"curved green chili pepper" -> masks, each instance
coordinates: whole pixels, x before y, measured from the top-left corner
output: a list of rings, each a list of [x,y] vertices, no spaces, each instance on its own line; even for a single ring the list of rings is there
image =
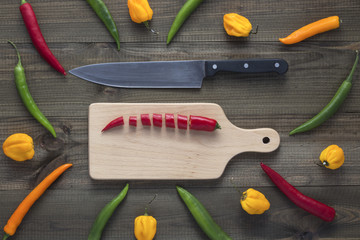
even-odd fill
[[[117,44],[117,49],[120,50],[120,43],[118,31],[115,23],[110,13],[110,12],[105,4],[102,0],[86,0],[88,3],[93,9],[97,15],[103,22],[110,33],[115,40]]]
[[[88,239],[89,240],[100,240],[101,238],[102,233],[106,224],[119,204],[120,204],[127,194],[129,186],[129,184],[126,184],[126,185],[119,195],[117,196],[106,205],[100,212],[96,218],[95,222],[94,222],[89,234]]]
[[[231,240],[231,238],[217,225],[208,212],[198,199],[197,199],[190,193],[186,190],[178,186],[176,186],[176,188],[180,196],[188,208],[194,218],[200,227],[203,231],[210,239],[215,240]]]
[[[167,40],[167,44],[169,44],[173,38],[185,21],[191,14],[203,1],[204,0],[187,0],[187,1],[182,7],[175,18],[175,19],[172,24],[172,25],[168,34]]]
[[[359,60],[359,53],[360,52],[356,51],[356,58],[351,71],[347,78],[345,79],[330,102],[315,116],[311,119],[306,122],[293,130],[288,134],[291,135],[298,133],[304,132],[312,129],[320,125],[328,119],[333,115],[334,115],[346,98],[351,89],[352,85],[352,78],[357,65]]]
[[[54,129],[50,122],[48,120],[39,109],[36,104],[31,95],[28,88],[26,80],[25,73],[24,69],[21,63],[21,59],[20,55],[16,46],[13,42],[9,41],[8,42],[15,48],[18,58],[18,62],[14,69],[15,81],[18,92],[25,106],[34,118],[40,123],[56,138],[56,134]]]

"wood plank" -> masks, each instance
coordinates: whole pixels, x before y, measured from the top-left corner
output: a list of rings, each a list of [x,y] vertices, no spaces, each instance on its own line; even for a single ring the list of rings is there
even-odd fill
[[[173,41],[169,48],[177,47],[183,42],[216,42],[221,41],[230,44],[236,43],[245,44],[249,42],[277,42],[279,37],[283,37],[302,26],[325,17],[333,15],[339,15],[343,22],[340,29],[315,37],[306,41],[311,43],[332,41],[339,42],[349,42],[358,41],[360,34],[360,27],[357,23],[359,19],[358,11],[359,7],[357,0],[332,1],[324,0],[315,1],[308,0],[299,2],[294,0],[289,0],[285,2],[263,1],[263,0],[235,2],[227,0],[228,1],[207,1],[201,4],[194,14],[188,19]],[[60,1],[44,0],[40,1],[29,1],[33,7],[44,36],[48,43],[99,42],[114,42],[104,26],[90,7],[85,1],[64,0]],[[113,16],[120,33],[120,39],[121,43],[133,42],[143,43],[162,42],[165,48],[167,34],[177,13],[185,1],[148,1],[155,13],[150,25],[158,31],[160,35],[153,35],[141,24],[133,23],[130,18],[126,1],[108,0],[105,2]],[[10,37],[14,42],[31,43],[28,36],[19,11],[19,1],[3,0],[2,8],[4,23],[1,27],[0,39],[6,39]],[[250,39],[241,39],[227,36],[223,27],[223,14],[235,12],[245,16],[250,19],[254,26],[259,25],[259,34],[251,36]],[[307,17],[302,17],[305,12]]]
[[[326,223],[314,216],[297,207],[291,202],[275,187],[269,187],[255,188],[265,194],[271,204],[270,209],[262,215],[250,215],[243,211],[239,202],[239,194],[234,188],[200,187],[192,187],[189,183],[183,186],[197,197],[205,206],[216,222],[234,239],[302,239],[327,238],[356,239],[358,235],[360,208],[358,199],[360,191],[359,187],[330,186],[326,187],[301,187],[299,190],[335,208],[338,213],[333,223]],[[64,174],[45,194],[30,211],[16,233],[16,239],[86,239],[87,235],[98,212],[110,200],[123,188],[125,183],[121,182],[107,189],[100,189],[74,190],[70,184],[64,189],[59,189],[59,185],[67,178]],[[178,196],[174,185],[164,188],[160,186],[150,188],[142,187],[135,182],[130,184],[128,195],[115,212],[104,230],[103,239],[133,239],[133,221],[136,216],[143,214],[146,203],[152,199],[155,193],[157,197],[150,207],[150,212],[158,221],[158,228],[156,239],[208,239],[198,227],[185,206]],[[3,209],[0,218],[0,223],[5,223],[10,213],[22,199],[27,192],[20,190],[2,192],[0,200]],[[244,191],[250,186],[246,186],[239,190]]]

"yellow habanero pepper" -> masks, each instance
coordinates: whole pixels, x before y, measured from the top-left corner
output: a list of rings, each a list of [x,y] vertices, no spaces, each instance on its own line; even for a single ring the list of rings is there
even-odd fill
[[[241,205],[244,210],[249,214],[253,215],[254,214],[261,214],[263,213],[270,208],[270,203],[262,193],[254,189],[250,188],[247,191],[243,192],[243,194],[240,200]]]
[[[342,166],[344,162],[345,158],[344,153],[342,149],[336,145],[331,145],[329,146],[321,152],[320,157],[319,157],[321,162],[322,162],[325,167],[333,170],[338,168]]]
[[[152,240],[154,237],[156,233],[157,222],[155,218],[151,216],[149,216],[145,211],[145,214],[140,216],[136,217],[134,223],[134,233],[137,240]]]
[[[248,37],[252,29],[252,25],[248,19],[238,14],[234,13],[228,13],[230,14],[225,14],[223,17],[223,22],[226,33],[231,36],[242,37]]]
[[[16,161],[23,161],[28,160],[33,158],[35,152],[34,151],[33,139],[28,135],[23,133],[17,133],[8,137],[3,144],[3,150],[6,156]]]
[[[153,11],[150,6],[147,0],[128,0],[128,4],[129,12],[131,18],[133,22],[138,23],[144,23],[147,29],[149,29],[152,33],[158,33],[151,29],[150,29],[148,21],[152,19],[153,13]]]

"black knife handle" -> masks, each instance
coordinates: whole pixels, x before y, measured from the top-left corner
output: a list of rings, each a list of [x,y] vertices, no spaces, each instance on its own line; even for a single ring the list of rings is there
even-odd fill
[[[225,71],[243,73],[261,73],[276,72],[279,74],[283,74],[287,72],[288,68],[288,64],[285,60],[281,59],[249,59],[247,60],[230,60],[208,61],[205,62],[205,70],[206,76],[212,76],[219,71]]]

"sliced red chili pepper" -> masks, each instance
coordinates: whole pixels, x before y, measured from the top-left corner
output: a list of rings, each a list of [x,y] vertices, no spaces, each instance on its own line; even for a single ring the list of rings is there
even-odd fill
[[[147,126],[151,126],[151,124],[150,115],[148,114],[141,114],[141,119],[142,125]]]
[[[64,75],[66,75],[66,73],[64,69],[59,62],[55,57],[48,47],[46,42],[42,34],[39,26],[37,20],[36,16],[31,5],[24,0],[21,1],[20,11],[22,15],[24,22],[29,34],[32,41],[35,47],[41,56],[56,70]]]
[[[103,132],[112,128],[119,126],[124,125],[124,120],[122,116],[120,117],[119,117],[113,120],[106,125],[102,131]]]
[[[157,127],[162,127],[162,114],[153,114],[153,125]]]
[[[208,117],[196,116],[190,115],[190,129],[194,130],[209,131],[213,131],[217,129],[221,129],[221,127],[215,119],[207,118]]]
[[[177,117],[177,124],[179,129],[184,129],[186,130],[188,126],[188,118],[187,116],[178,114]]]
[[[294,187],[289,183],[280,175],[272,169],[264,164],[262,162],[260,165],[264,171],[270,178],[275,185],[294,203],[301,208],[318,217],[325,221],[329,222],[333,220],[335,216],[336,212],[333,208],[322,203],[303,194]]]
[[[165,114],[165,119],[166,127],[173,128],[175,128],[175,119],[174,114]]]
[[[131,126],[135,126],[136,128],[137,124],[137,116],[130,116],[129,119],[129,125]]]

